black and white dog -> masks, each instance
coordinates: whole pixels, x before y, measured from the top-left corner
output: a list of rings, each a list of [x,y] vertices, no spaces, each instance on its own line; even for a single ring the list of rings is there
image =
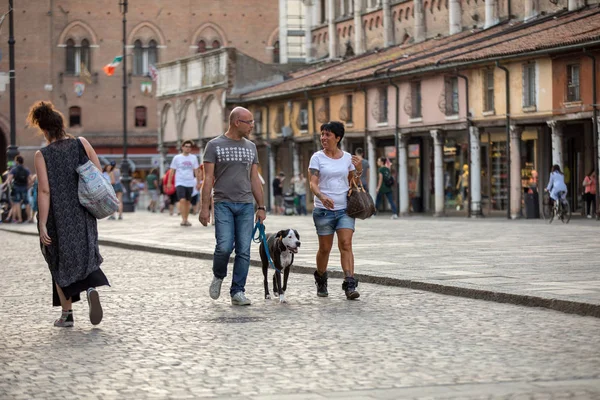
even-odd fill
[[[287,288],[287,284],[289,275],[289,269],[294,260],[294,254],[296,254],[301,244],[300,237],[297,231],[293,229],[280,230],[275,234],[267,234],[267,244],[270,256],[277,270],[282,271],[284,276],[282,287],[281,282],[281,275],[274,271],[273,278],[273,290],[275,295],[279,295],[280,302],[284,304],[285,300],[284,294]],[[264,279],[265,299],[271,299],[268,286],[268,271],[270,267],[263,243],[261,242],[259,249],[263,270]]]

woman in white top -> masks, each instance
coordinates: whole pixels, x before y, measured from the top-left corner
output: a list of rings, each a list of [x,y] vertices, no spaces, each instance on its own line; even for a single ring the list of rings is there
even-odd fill
[[[352,240],[355,224],[355,220],[346,214],[347,196],[351,179],[360,177],[362,170],[362,165],[360,159],[340,149],[340,142],[345,132],[344,125],[340,122],[329,122],[321,126],[321,142],[323,149],[312,156],[309,165],[310,188],[315,197],[314,202],[313,218],[319,239],[319,247],[316,258],[317,268],[314,274],[318,297],[327,297],[327,266],[333,242],[334,233],[337,233],[339,250],[341,255],[341,262],[345,277],[342,287],[348,300],[358,299],[359,294],[356,290],[357,283],[354,277],[354,258],[352,250]]]
[[[566,199],[567,191],[567,187],[564,180],[564,176],[559,165],[553,165],[551,172],[549,182],[546,189],[549,193],[552,200],[557,201],[560,195],[561,200]]]

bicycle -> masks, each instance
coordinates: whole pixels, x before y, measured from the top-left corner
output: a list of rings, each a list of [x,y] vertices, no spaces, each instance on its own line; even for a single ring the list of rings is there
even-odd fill
[[[549,193],[545,193],[544,204],[544,218],[549,220],[549,223],[552,223],[555,217],[556,217],[564,223],[569,223],[571,216],[571,208],[569,203],[566,198],[561,201],[554,201],[554,204],[551,208],[550,203]],[[559,200],[565,194],[563,191],[558,194]]]

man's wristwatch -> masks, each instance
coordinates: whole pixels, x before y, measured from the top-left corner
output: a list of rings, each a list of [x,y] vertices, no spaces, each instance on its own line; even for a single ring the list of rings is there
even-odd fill
[[[260,210],[266,211],[266,207],[264,206],[258,206],[257,209]]]

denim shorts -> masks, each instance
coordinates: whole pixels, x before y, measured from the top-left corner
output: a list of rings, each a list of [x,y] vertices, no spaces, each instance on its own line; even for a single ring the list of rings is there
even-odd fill
[[[320,208],[315,208],[313,211],[313,219],[318,235],[321,236],[331,235],[340,229],[348,229],[355,230],[355,219],[350,217],[346,214],[346,210],[336,210],[336,211]]]
[[[28,197],[28,189],[26,186],[22,187],[20,186],[14,185],[11,194],[11,199],[13,203],[22,203],[23,205],[27,205],[29,204]]]

